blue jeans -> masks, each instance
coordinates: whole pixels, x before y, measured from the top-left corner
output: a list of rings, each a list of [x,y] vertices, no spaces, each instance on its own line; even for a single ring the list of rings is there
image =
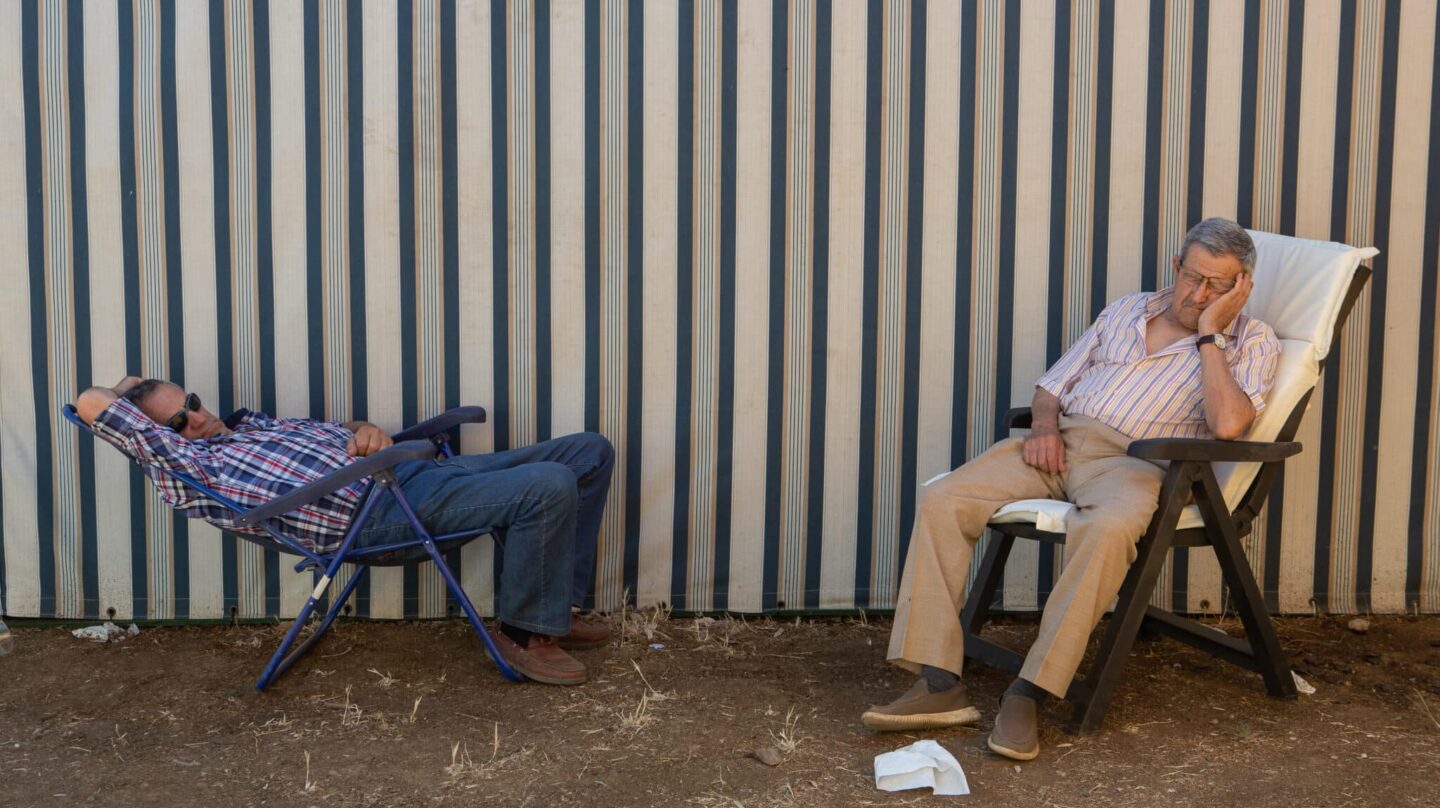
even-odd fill
[[[564,635],[569,631],[570,606],[581,604],[592,586],[599,530],[613,468],[614,450],[607,438],[595,433],[579,433],[524,447],[495,453],[404,463],[394,468],[399,488],[431,536],[490,527],[503,542],[502,572],[496,599],[496,611],[504,623],[541,634]],[[363,547],[413,539],[409,520],[391,495],[376,491],[381,498],[356,543]]]

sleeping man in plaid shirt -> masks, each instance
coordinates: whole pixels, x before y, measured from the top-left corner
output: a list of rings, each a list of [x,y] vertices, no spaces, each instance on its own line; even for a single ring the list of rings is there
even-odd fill
[[[588,678],[585,666],[565,651],[605,645],[610,633],[603,623],[571,614],[590,590],[599,528],[613,468],[614,451],[606,437],[582,432],[507,452],[401,463],[394,470],[399,486],[428,530],[437,534],[492,527],[505,530],[503,571],[495,606],[501,622],[495,641],[511,666],[529,678],[552,684],[579,684]],[[254,508],[392,444],[391,436],[365,420],[339,423],[297,418],[280,419],[242,409],[222,419],[208,410],[197,395],[169,382],[129,376],[114,387],[90,387],[79,396],[76,412],[100,436],[139,463],[167,503],[188,517],[202,518],[225,530],[266,534],[260,529],[235,526],[233,512],[158,471],[166,469],[184,473],[246,508]],[[282,517],[285,534],[314,551],[330,551],[340,544],[362,499],[362,480]],[[384,497],[356,542],[361,546],[375,546],[409,538],[409,522],[392,497]]]
[[[865,711],[861,723],[878,730],[910,730],[972,723],[980,717],[958,680],[965,649],[960,619],[973,549],[994,512],[1010,502],[1035,498],[1070,501],[1074,506],[1066,517],[1066,566],[1045,606],[1037,636],[1017,678],[1004,694],[987,746],[1001,755],[1027,761],[1039,754],[1036,703],[1066,693],[1085,652],[1089,635],[1116,595],[1137,554],[1136,545],[1156,510],[1165,469],[1158,464],[1126,455],[1130,441],[1151,438],[1238,438],[1246,433],[1274,379],[1281,346],[1269,326],[1241,312],[1254,285],[1255,245],[1247,232],[1232,220],[1208,219],[1191,228],[1172,264],[1176,280],[1172,287],[1129,295],[1112,303],[1035,385],[1030,435],[1000,441],[983,454],[928,487],[917,509],[887,654],[890,661],[920,675],[911,689],[892,703]]]

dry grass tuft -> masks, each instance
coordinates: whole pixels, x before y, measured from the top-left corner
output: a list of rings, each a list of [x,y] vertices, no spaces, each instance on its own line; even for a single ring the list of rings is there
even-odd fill
[[[632,711],[620,711],[621,729],[632,733],[636,733],[655,722],[655,718],[650,711],[651,697],[649,691],[641,694],[640,700]]]
[[[367,671],[379,677],[378,685],[382,688],[391,688],[398,680],[387,672],[382,673],[373,667]]]
[[[458,741],[452,744],[451,763],[443,769],[453,780],[472,775],[488,776],[499,759],[500,738],[497,721],[493,726],[492,754],[489,759],[477,764],[468,752],[468,745],[463,742]]]
[[[632,641],[650,643],[659,638],[667,638],[665,634],[660,630],[660,626],[670,620],[670,610],[667,603],[640,610],[633,610],[624,605],[628,602],[628,590],[622,600],[622,608],[620,614],[622,644]]]
[[[785,754],[793,754],[802,741],[808,739],[799,735],[797,731],[799,716],[795,714],[793,706],[787,710],[782,727],[778,733],[773,730],[768,731],[776,748]]]
[[[1437,720],[1436,716],[1429,706],[1422,692],[1417,689],[1415,691],[1416,699],[1421,710],[1430,720],[1435,726],[1440,731],[1440,720]]]
[[[345,726],[357,725],[361,722],[363,713],[361,709],[358,705],[351,702],[352,685],[347,685],[345,691],[345,703],[343,709],[341,724]]]

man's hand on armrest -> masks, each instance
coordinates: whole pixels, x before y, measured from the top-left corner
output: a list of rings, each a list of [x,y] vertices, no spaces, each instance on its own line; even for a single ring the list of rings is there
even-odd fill
[[[351,421],[342,425],[354,433],[347,445],[347,453],[355,457],[366,457],[382,450],[392,445],[393,441],[389,435],[372,423],[364,421]]]
[[[1060,399],[1037,385],[1032,402],[1032,415],[1031,434],[1025,438],[1022,457],[1026,464],[1048,473],[1062,473],[1067,470],[1064,445],[1059,430]]]
[[[141,381],[140,377],[132,376],[125,376],[118,384],[113,387],[96,386],[88,388],[79,395],[76,406],[77,415],[87,424],[92,424],[97,417],[115,401],[133,386]]]

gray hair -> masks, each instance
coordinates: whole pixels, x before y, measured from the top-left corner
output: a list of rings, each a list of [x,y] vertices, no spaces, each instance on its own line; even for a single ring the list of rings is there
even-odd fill
[[[1197,223],[1187,232],[1179,253],[1180,259],[1184,260],[1191,246],[1199,244],[1215,257],[1230,256],[1238,259],[1246,273],[1253,273],[1256,261],[1256,248],[1248,232],[1234,221],[1219,217],[1212,217]]]

